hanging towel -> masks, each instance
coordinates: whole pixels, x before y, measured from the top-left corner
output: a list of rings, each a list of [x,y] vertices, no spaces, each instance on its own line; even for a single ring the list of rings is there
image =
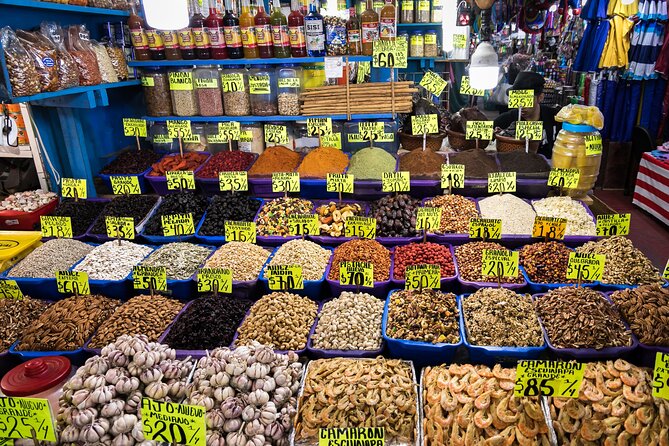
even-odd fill
[[[634,24],[631,20],[619,15],[615,15],[609,20],[610,28],[607,38],[599,63],[599,68],[627,68],[628,64],[628,53],[630,49],[630,33],[633,28]]]
[[[573,70],[583,72],[598,71],[598,63],[607,40],[607,36],[610,28],[610,24],[608,20],[596,21],[588,22],[574,62]]]
[[[652,79],[657,77],[655,70],[655,64],[660,54],[663,42],[664,34],[664,25],[657,22],[642,21],[636,24],[631,40],[631,47],[629,55],[630,62],[629,68],[623,76],[627,79],[637,80]]]

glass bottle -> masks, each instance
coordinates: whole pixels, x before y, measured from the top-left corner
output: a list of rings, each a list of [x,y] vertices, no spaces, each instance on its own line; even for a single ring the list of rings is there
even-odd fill
[[[165,47],[163,41],[162,36],[158,31],[153,28],[147,26],[146,32],[150,55],[152,60],[165,60],[166,58]]]
[[[290,44],[288,30],[287,18],[281,11],[280,0],[273,0],[273,5],[272,14],[270,20],[272,32],[272,36],[274,55],[277,58],[284,58],[291,57]]]
[[[429,23],[430,19],[430,0],[417,0],[417,5],[415,17],[415,23]]]
[[[385,6],[381,9],[380,26],[380,39],[386,41],[390,41],[395,40],[396,34],[396,9],[391,0],[386,0]]]
[[[176,31],[172,30],[171,31],[161,30],[159,33],[163,41],[165,49],[165,55],[168,60],[181,60],[182,58],[181,50],[179,46],[178,35]]]
[[[433,23],[441,23],[443,20],[443,5],[442,0],[433,0],[431,13],[431,17],[430,21]]]
[[[148,39],[146,33],[146,27],[143,19],[137,14],[137,10],[135,2],[130,2],[131,11],[127,22],[130,33],[132,43],[134,50],[134,56],[135,60],[151,60],[151,56],[148,44]]]
[[[373,44],[379,37],[379,15],[374,10],[372,4],[372,0],[367,0],[366,5],[366,9],[361,16],[361,25],[362,35],[361,39],[362,45],[362,54],[369,56],[373,55]]]
[[[258,48],[259,58],[273,58],[273,47],[271,25],[271,18],[265,11],[264,6],[264,2],[260,1],[258,4],[258,11],[254,18],[256,37]]]
[[[291,12],[288,17],[289,37],[292,57],[303,57],[307,56],[305,31],[304,22],[304,17],[300,11],[297,0],[291,0]]]
[[[211,47],[208,34],[205,25],[205,18],[203,15],[199,6],[194,5],[194,11],[190,21],[190,26],[194,37],[196,57],[199,59],[211,59]]]
[[[178,42],[181,49],[182,58],[185,60],[191,60],[196,58],[195,46],[194,37],[190,26],[178,31]],[[189,17],[193,11],[193,6],[192,1],[189,1],[188,5],[189,13]]]
[[[400,22],[403,23],[414,23],[414,0],[400,0],[401,9]]]
[[[209,6],[209,16],[206,18],[205,23],[211,46],[211,55],[213,59],[226,59],[228,56],[223,29],[223,17],[219,12],[215,2],[212,1]]]
[[[357,15],[355,6],[349,9],[350,15],[346,25],[347,31],[348,54],[353,55],[360,55],[362,51],[361,44],[361,34],[359,17]]]
[[[243,51],[242,47],[240,23],[233,10],[232,1],[230,0],[226,0],[225,6],[226,10],[226,14],[223,18],[223,26],[225,41],[228,52],[228,57],[231,59],[239,59],[243,58]]]
[[[251,112],[253,115],[260,116],[278,115],[277,96],[277,88],[276,73],[274,69],[268,65],[260,64],[249,70],[249,85]]]
[[[256,37],[254,19],[253,15],[251,13],[249,0],[242,0],[242,11],[239,19],[240,23],[243,51],[244,57],[249,59],[258,58],[258,46],[256,41]]]
[[[304,18],[305,22],[306,48],[308,56],[315,57],[320,57],[325,56],[325,37],[323,23],[323,18],[316,9],[316,5],[314,1],[312,1],[309,6],[309,14]]]

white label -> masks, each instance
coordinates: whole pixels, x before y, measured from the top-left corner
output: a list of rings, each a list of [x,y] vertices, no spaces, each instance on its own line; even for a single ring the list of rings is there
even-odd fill
[[[305,29],[307,50],[314,51],[321,51],[325,49],[325,36],[323,30],[323,24],[322,20],[305,20]]]
[[[325,57],[324,62],[325,60],[325,74],[326,78],[341,78],[343,75],[343,57]]]

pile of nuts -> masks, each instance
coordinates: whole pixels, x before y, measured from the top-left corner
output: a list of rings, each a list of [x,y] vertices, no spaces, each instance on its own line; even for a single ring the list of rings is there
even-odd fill
[[[457,344],[460,340],[459,329],[459,316],[456,297],[453,293],[443,293],[437,290],[423,289],[422,291],[416,290],[400,290],[393,293],[390,297],[386,335],[392,338],[431,343]]]
[[[34,191],[19,192],[9,196],[0,202],[0,211],[10,211],[31,212],[57,199],[58,195],[52,192],[40,190],[36,190]]]
[[[154,196],[138,195],[122,195],[116,197],[109,203],[105,207],[93,225],[90,232],[94,234],[107,234],[106,223],[106,216],[125,217],[132,217],[136,228],[142,220],[144,220],[155,205],[158,199]]]
[[[12,344],[17,340],[21,338],[27,328],[31,327],[51,303],[37,299],[33,299],[25,295],[23,299],[0,299],[0,353],[7,351]]]
[[[124,335],[102,349],[101,354],[88,359],[65,384],[60,399],[57,420],[60,437],[60,444],[70,446],[85,444],[100,444],[118,446],[149,445],[155,442],[145,441],[140,414],[142,398],[146,397],[159,401],[181,402],[186,395],[186,380],[193,367],[191,360],[177,361],[175,351],[164,345],[149,341],[144,335],[134,336]]]
[[[617,310],[602,294],[589,288],[563,287],[549,292],[535,300],[535,308],[541,320],[551,344],[556,348],[583,348],[600,349],[610,347],[626,347],[632,345],[631,331],[625,327]]]
[[[211,257],[205,263],[205,268],[216,268],[231,269],[233,281],[251,281],[255,280],[259,277],[262,267],[270,256],[270,251],[257,245],[244,242],[229,242],[217,249]]]
[[[277,265],[299,265],[302,269],[302,276],[304,280],[316,281],[322,279],[331,255],[331,251],[322,247],[315,243],[307,240],[296,239],[283,244],[274,254],[268,265],[272,266]]]
[[[280,115],[285,115],[294,116],[300,114],[299,94],[297,93],[283,92],[278,94],[278,111]]]
[[[596,235],[596,227],[592,217],[587,211],[584,204],[574,200],[570,197],[550,197],[533,202],[533,206],[538,216],[546,217],[561,218],[567,219],[567,223],[565,235],[581,235],[583,236]]]
[[[369,216],[377,219],[377,237],[409,237],[417,235],[416,226],[416,211],[420,204],[420,201],[406,194],[400,194],[398,195],[388,195],[370,204],[370,209]]]
[[[610,297],[640,343],[648,345],[669,347],[669,289],[656,284],[642,286],[635,288],[616,291]]]
[[[435,366],[423,369],[422,389],[423,401],[423,437],[425,446],[458,445],[545,445],[549,444],[548,428],[538,399],[529,397],[518,398],[513,395],[516,376],[515,368],[503,368],[498,364],[492,369],[483,365],[457,364]]]
[[[285,292],[275,292],[264,296],[251,307],[249,314],[238,329],[238,336],[235,342],[235,346],[247,345],[253,341],[272,346],[278,350],[301,350],[306,348],[308,335],[313,325],[317,315],[317,304],[308,298]]]
[[[92,348],[100,348],[113,341],[121,335],[145,335],[150,342],[155,342],[183,307],[181,302],[158,295],[153,296],[147,295],[141,295],[132,298],[117,309],[109,319],[102,323],[88,345]]]
[[[8,277],[43,278],[54,278],[56,272],[68,270],[77,262],[93,250],[93,246],[84,243],[73,239],[52,239],[44,243],[29,254],[8,272]]]
[[[289,233],[289,224],[288,220],[290,215],[299,214],[308,214],[312,212],[313,206],[312,202],[304,199],[287,197],[281,197],[265,203],[262,207],[258,215],[256,223],[257,234],[261,236],[287,236]]]
[[[234,221],[241,221],[252,222],[262,202],[241,194],[227,194],[225,195],[218,195],[213,198],[207,209],[205,219],[199,231],[200,235],[211,236],[220,236],[225,234],[225,221],[229,220]]]
[[[344,358],[322,359],[311,361],[308,366],[295,425],[295,444],[317,444],[320,429],[348,427],[371,426],[385,429],[385,445],[413,445],[418,437],[417,390],[413,370],[409,363],[395,359],[385,359],[380,357],[375,359],[352,359]]]
[[[502,219],[502,234],[515,234],[528,235],[532,233],[534,222],[536,215],[530,204],[522,199],[510,194],[503,194],[499,195],[494,195],[480,200],[478,204],[482,218],[497,219]]]
[[[535,283],[561,284],[570,283],[576,283],[576,280],[566,278],[568,266],[569,256],[572,251],[562,243],[554,241],[542,242],[526,245],[519,251],[519,260],[520,264],[525,270],[530,280]]]
[[[425,202],[424,207],[437,207],[442,209],[439,231],[439,233],[468,233],[469,227],[470,219],[479,217],[479,213],[477,208],[475,202],[459,195],[445,194],[431,199]]]
[[[387,281],[390,276],[390,268],[391,258],[390,251],[375,240],[365,239],[353,239],[341,245],[335,249],[328,279],[338,281],[340,276],[340,270],[341,262],[349,261],[364,262],[371,262],[373,266],[373,274],[375,282],[380,282]]]
[[[632,242],[628,238],[621,236],[608,237],[595,242],[589,242],[580,247],[576,248],[576,252],[592,254],[601,254],[606,256],[606,261],[601,282],[605,284],[632,285],[643,285],[663,282],[657,269],[652,263],[642,252],[633,246]]]
[[[24,333],[17,347],[19,351],[70,351],[80,349],[102,323],[109,319],[122,302],[99,295],[89,295],[85,296],[74,296],[57,302],[48,307],[40,316]]]
[[[73,270],[87,273],[90,280],[106,280],[115,281],[124,280],[132,271],[133,267],[140,263],[152,250],[151,247],[140,245],[124,240],[107,242],[94,248]]]
[[[141,262],[141,266],[160,267],[164,267],[166,270],[167,279],[174,280],[189,280],[212,252],[211,248],[190,243],[184,242],[177,242],[163,245],[148,256],[145,260]]]
[[[470,344],[480,346],[519,347],[532,347],[544,345],[543,334],[530,296],[518,294],[511,290],[503,288],[482,288],[462,300],[462,306],[467,339]]]
[[[349,216],[362,216],[363,212],[362,206],[357,203],[337,203],[332,201],[327,204],[322,204],[315,209],[315,213],[318,215],[320,226],[320,235],[334,237],[339,237],[344,235],[344,223]]]
[[[413,243],[395,248],[394,259],[394,267],[393,278],[397,280],[404,280],[407,266],[426,264],[440,266],[441,278],[455,276],[455,265],[449,248],[435,243],[427,242],[425,243]]]
[[[381,330],[384,307],[384,302],[367,293],[361,293],[343,292],[339,297],[325,303],[320,311],[317,324],[311,342],[312,348],[328,350],[377,350],[381,348],[382,340]]]
[[[455,253],[459,271],[459,275],[462,280],[472,282],[496,282],[496,277],[484,277],[482,273],[483,250],[503,250],[507,249],[498,243],[490,242],[470,242],[456,248]],[[522,275],[519,273],[517,277],[501,277],[501,283],[523,283]]]

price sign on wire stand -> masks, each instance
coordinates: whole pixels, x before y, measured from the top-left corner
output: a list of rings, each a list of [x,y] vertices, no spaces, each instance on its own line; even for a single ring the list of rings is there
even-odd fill
[[[547,184],[551,187],[557,187],[561,189],[572,189],[577,187],[580,179],[580,169],[576,168],[552,168],[550,172]]]
[[[439,265],[430,264],[408,265],[405,270],[405,289],[409,290],[432,289],[440,289],[441,270]]]
[[[73,238],[73,232],[71,222],[71,217],[51,216],[41,216],[40,218],[41,230],[42,236],[49,238],[53,237],[60,238]]]
[[[140,290],[163,291],[167,291],[167,282],[166,267],[161,267],[141,266],[133,266],[133,288]]]
[[[629,235],[631,216],[628,212],[627,214],[603,214],[597,216],[596,231],[597,236],[606,236]]]
[[[435,134],[439,133],[439,128],[438,119],[436,114],[429,114],[427,115],[420,115],[411,117],[412,132],[414,135],[429,134]]]
[[[265,141],[266,143],[272,145],[283,145],[288,144],[289,140],[287,130],[287,126],[283,125],[266,124],[264,125]]]
[[[601,155],[603,151],[603,146],[602,139],[600,135],[585,135],[584,137],[586,148],[586,156],[590,156]]]
[[[516,172],[492,172],[488,174],[488,192],[491,193],[499,193],[499,194],[512,192],[516,192],[517,178]]]
[[[374,287],[373,266],[371,262],[345,261],[340,263],[340,277],[339,279],[340,285],[355,286],[366,287],[370,288]]]
[[[485,240],[492,239],[500,239],[501,237],[502,219],[494,219],[472,218],[469,223],[469,238],[480,238]]]
[[[669,401],[669,353],[656,352],[652,386],[652,396],[658,398],[662,398]]]
[[[423,87],[428,91],[436,96],[440,96],[447,84],[447,81],[442,78],[442,77],[431,71],[428,71],[423,77],[419,84],[419,85]]]
[[[132,240],[135,238],[135,232],[134,219],[131,217],[125,217],[105,216],[106,231],[108,238]]]
[[[540,141],[543,139],[543,125],[542,121],[516,121],[516,139],[524,140],[524,139]]]
[[[519,272],[518,266],[519,262],[519,254],[517,251],[503,250],[492,250],[484,249],[483,254],[482,275],[485,277],[495,277],[499,278],[506,277],[517,277]]]
[[[509,108],[532,108],[534,105],[534,90],[509,90]]]
[[[370,239],[375,239],[377,222],[375,218],[355,216],[349,216],[344,222],[345,237],[356,237]]]
[[[305,236],[310,235],[315,236],[319,235],[320,231],[319,227],[320,225],[318,215],[314,214],[294,214],[289,216],[288,221],[289,231],[289,235],[296,236]]]
[[[568,362],[564,361],[520,360],[517,365],[514,397],[523,397],[548,396],[564,398],[578,398],[585,370],[585,364],[572,361]]]
[[[21,439],[34,439],[40,441],[57,442],[56,433],[48,399],[34,398],[2,397],[0,400],[0,437],[4,438]]]
[[[142,119],[130,118],[123,118],[123,124],[124,136],[133,137],[147,137],[147,124],[146,120]]]
[[[294,289],[304,289],[304,285],[302,269],[301,265],[268,265],[266,268],[266,274],[268,281],[269,289],[273,291],[278,291]]]
[[[165,173],[167,184],[168,190],[195,190],[195,182],[194,171],[167,171]]]
[[[110,180],[113,194],[118,195],[135,195],[141,194],[141,188],[139,182],[138,176],[110,176]]]
[[[307,118],[307,134],[310,136],[323,136],[327,135],[332,134],[332,122],[331,118]]]
[[[66,198],[85,199],[87,198],[87,194],[86,179],[62,178],[61,192],[62,196]]]
[[[464,188],[465,184],[465,164],[441,164],[441,188],[444,189],[452,188],[453,189],[457,189]]]
[[[90,288],[88,275],[86,272],[72,271],[56,271],[56,275],[57,289],[59,293],[66,294],[86,295],[90,294]]]
[[[226,220],[225,223],[225,237],[226,241],[231,241],[252,243],[256,244],[256,225],[252,222],[246,222]]]
[[[198,271],[197,278],[197,289],[199,293],[204,293],[209,292],[229,294],[232,292],[232,273],[230,269],[218,268],[202,268]]]
[[[480,89],[476,89],[472,88],[470,84],[470,80],[468,76],[462,76],[460,90],[460,94],[464,95],[477,96],[484,96],[486,90]]]
[[[206,446],[206,423],[205,418],[206,408],[197,406],[158,401],[143,397],[141,401],[141,413],[142,429],[145,439],[173,445]]]
[[[353,193],[354,189],[354,175],[350,174],[334,174],[328,173],[326,180],[326,188],[327,192]]]
[[[423,230],[429,232],[433,232],[438,229],[439,229],[440,225],[442,212],[442,208],[438,207],[418,207],[416,215],[416,230]]]
[[[300,192],[300,178],[299,173],[295,172],[276,172],[272,174],[272,192],[277,193],[281,193]]]
[[[408,44],[405,39],[399,39],[392,41],[386,41],[376,40],[373,45],[372,66],[375,68],[407,68],[408,64],[408,53],[407,55]]]
[[[669,260],[668,260],[664,269],[662,277],[669,280]]]
[[[15,280],[0,280],[0,299],[9,299],[22,300],[24,296],[20,288]]]
[[[188,235],[193,235],[195,231],[193,216],[192,212],[187,214],[177,214],[161,215],[161,222],[163,230],[163,235],[166,237],[176,237]]]
[[[563,218],[546,217],[536,216],[534,221],[532,233],[532,237],[559,240],[563,240],[565,235],[567,223],[567,219]]]
[[[223,172],[219,172],[218,176],[219,180],[219,189],[222,191],[248,191],[248,175],[246,171],[225,171]]]
[[[174,139],[186,139],[193,136],[192,135],[191,120],[167,120],[166,123],[168,131],[168,137]]]
[[[468,121],[466,125],[466,133],[465,138],[468,140],[491,140],[493,135],[493,121]]]
[[[320,428],[319,435],[318,446],[336,446],[346,444],[353,444],[362,441],[359,439],[364,438],[363,443],[371,445],[381,446],[385,446],[385,429],[382,427],[358,427],[354,428]]]
[[[569,279],[581,281],[598,281],[602,280],[606,257],[605,255],[570,252],[569,257],[566,278]]]
[[[382,181],[382,192],[408,192],[410,189],[410,173],[407,171],[402,171],[400,172],[383,172]]]

